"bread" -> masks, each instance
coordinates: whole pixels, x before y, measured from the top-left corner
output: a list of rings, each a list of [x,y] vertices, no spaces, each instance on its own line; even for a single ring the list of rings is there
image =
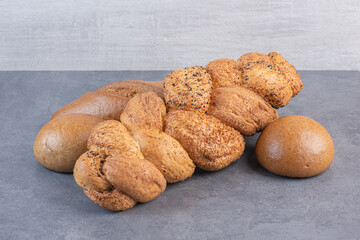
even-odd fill
[[[88,140],[88,150],[107,155],[119,155],[129,157],[140,158],[144,158],[142,153],[138,145],[131,136],[125,127],[118,121],[113,120],[109,120],[101,123],[96,126],[91,133]]]
[[[257,53],[253,53],[254,57],[252,54],[246,54],[245,57],[243,56],[238,59],[238,63],[241,71],[241,75],[242,81],[241,86],[242,86],[253,91],[259,95],[263,98],[275,108],[279,108],[284,106],[288,104],[293,94],[291,87],[288,82],[284,75],[280,72],[278,68],[273,66],[268,56],[264,55],[264,56]]]
[[[74,168],[74,178],[78,185],[83,188],[86,195],[97,204],[107,209],[115,211],[125,210],[134,206],[138,202],[145,202],[150,201],[162,193],[166,187],[166,181],[161,172],[150,162],[144,159],[139,147],[128,131],[120,122],[113,120],[109,120],[100,123],[91,132],[88,142],[88,151],[82,155],[77,161]]]
[[[232,86],[230,87],[225,87],[214,89],[208,114],[214,116],[227,125],[234,128],[244,135],[249,136],[253,135],[257,132],[262,131],[269,123],[278,118],[278,112],[257,94],[245,88],[238,86]]]
[[[123,81],[115,82],[108,84],[98,89],[97,91],[110,93],[117,96],[125,98],[129,100],[137,94],[151,91],[156,93],[159,97],[163,98],[163,92],[162,81],[158,81],[154,82],[150,81],[132,80],[126,80],[128,81]]]
[[[84,114],[70,114],[72,115],[63,116],[53,120],[44,125],[38,133],[34,143],[33,149],[35,157],[39,162],[41,164],[47,168],[59,172],[72,172],[75,163],[79,156],[88,150],[86,147],[88,138],[92,129],[103,120],[100,118],[95,116]]]
[[[133,131],[137,128],[142,127],[156,129],[162,132],[163,126],[163,117],[166,113],[166,107],[162,99],[158,95],[153,92],[146,92],[144,93],[138,94],[129,101],[126,106],[120,117],[122,123],[129,131]]]
[[[111,94],[104,92],[88,92],[83,95],[78,99],[66,105],[55,112],[51,118],[52,119],[71,114],[76,113],[82,113],[97,116],[105,120],[114,119],[119,119],[121,113],[125,107],[128,100],[122,97]]]
[[[105,120],[119,120],[120,115],[124,109],[127,102],[134,96],[139,93],[153,91],[161,97],[163,97],[162,88],[159,87],[159,83],[154,83],[137,80],[129,80],[127,81],[117,82],[111,83],[102,87],[94,92],[90,92],[86,93],[78,99],[68,104],[57,111],[53,114],[52,119],[62,116],[67,115],[74,113],[83,113],[97,116],[102,118]]]
[[[190,158],[188,154],[184,149],[179,142],[167,134],[155,129],[151,129],[141,128],[132,133],[132,135],[136,142],[138,143],[145,158],[146,159],[154,164],[161,172],[164,176],[168,183],[174,183],[179,181],[183,181],[188,178],[191,177],[195,170],[195,166],[193,162]]]
[[[195,112],[177,110],[179,111],[172,111],[165,116],[165,132],[177,140],[188,153],[190,157],[199,168],[210,171],[214,171],[219,170],[229,165],[240,157],[244,151],[245,143],[241,133],[217,120],[215,117]]]
[[[291,87],[293,92],[293,97],[294,97],[301,91],[303,87],[303,83],[302,83],[300,78],[300,74],[297,73],[296,68],[292,65],[284,58],[280,54],[275,52],[272,52],[268,54],[268,55],[271,61],[274,66],[278,67],[279,71],[284,75]]]
[[[210,75],[204,67],[194,66],[176,70],[167,76],[164,81],[164,95],[165,101],[168,111],[178,110],[182,110],[197,111],[203,113],[205,113],[208,109],[212,92],[212,80]]]
[[[241,83],[240,72],[238,68],[237,62],[231,59],[224,58],[222,59],[218,59],[210,62],[206,65],[206,69],[209,73],[211,75],[213,87],[215,89],[221,87],[225,87],[235,85],[240,85]]]
[[[271,59],[265,54],[256,52],[253,52],[242,55],[237,61],[237,63],[239,67],[244,67],[250,65],[257,64],[262,63],[260,64],[270,65],[272,64]]]
[[[255,150],[259,163],[266,169],[271,172],[282,176],[295,177],[310,177],[321,173],[327,169],[332,162],[334,155],[334,145],[330,135],[319,123],[307,117],[295,115],[290,115],[278,119],[271,123],[261,134],[257,141]]]
[[[99,155],[103,157],[98,157],[97,153],[89,151],[81,156],[74,167],[74,177],[78,185],[83,188],[86,195],[97,204],[107,209],[115,211],[125,210],[133,207],[138,202],[146,202],[152,200],[163,192],[166,187],[166,182],[164,178],[157,168],[151,163],[146,160],[139,158],[130,158],[123,156],[116,155],[107,157]]]

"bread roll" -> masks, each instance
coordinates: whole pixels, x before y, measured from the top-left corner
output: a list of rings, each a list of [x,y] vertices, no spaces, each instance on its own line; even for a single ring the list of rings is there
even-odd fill
[[[239,131],[244,135],[249,136],[253,135],[257,132],[263,130],[269,123],[278,118],[278,114],[276,110],[269,105],[265,100],[255,93],[245,88],[238,86],[232,86],[228,87],[225,87],[214,89],[210,107],[208,113],[210,115],[214,116],[225,124],[234,128]]]
[[[284,75],[291,87],[293,92],[293,97],[294,97],[301,91],[303,87],[303,83],[302,83],[300,78],[300,74],[297,73],[296,68],[287,61],[283,56],[278,53],[274,52],[268,54],[274,66],[277,66],[280,71]]]
[[[173,183],[183,181],[188,178],[191,177],[195,170],[195,166],[193,162],[190,158],[188,154],[184,149],[179,142],[167,134],[158,130],[154,129],[149,129],[141,128],[131,133],[136,142],[138,143],[145,158],[156,166],[164,176],[168,183]]]
[[[256,145],[256,155],[260,164],[266,169],[271,172],[282,176],[295,177],[310,177],[321,173],[327,169],[332,162],[334,155],[334,145],[330,135],[319,123],[307,117],[295,115],[292,115],[279,118],[266,127],[258,139]]]
[[[234,85],[238,85],[238,87],[241,83],[240,72],[236,61],[231,59],[224,58],[222,59],[218,59],[210,62],[206,65],[206,69],[209,73],[211,76],[214,89],[221,87],[225,87]]]
[[[169,111],[178,110],[182,110],[197,111],[203,113],[205,113],[208,109],[212,92],[212,80],[210,75],[204,67],[195,66],[193,67],[189,67],[182,69],[178,69],[171,73],[165,78],[164,83],[164,96],[166,105]]]
[[[91,132],[88,142],[88,151],[82,155],[77,161],[74,168],[74,178],[78,185],[83,188],[86,195],[94,202],[107,209],[115,211],[125,210],[133,207],[138,202],[146,202],[152,200],[163,192],[166,187],[166,180],[160,171],[150,162],[144,159],[139,147],[128,131],[120,122],[113,120],[108,120],[97,125]]]
[[[103,121],[100,117],[84,114],[70,114],[72,115],[63,116],[52,120],[42,127],[35,140],[33,148],[34,154],[37,160],[45,167],[58,172],[72,172],[76,161],[87,149],[87,140],[92,129],[99,123]]]
[[[126,106],[120,117],[121,122],[129,131],[133,131],[139,128],[147,128],[156,129],[162,132],[163,126],[163,117],[166,113],[166,107],[162,99],[158,95],[153,92],[146,92],[144,93],[138,94],[129,101]]]
[[[195,112],[177,110],[179,111],[172,111],[165,116],[165,132],[177,140],[188,153],[190,157],[199,168],[210,171],[216,171],[228,166],[242,155],[245,147],[245,143],[242,135],[238,131],[222,123],[217,119],[215,117]]]
[[[129,157],[134,158],[144,158],[142,153],[138,145],[124,126],[118,121],[113,120],[109,120],[101,123],[96,126],[92,131],[88,139],[88,149],[91,151],[108,156],[110,155],[112,156],[117,155]]]

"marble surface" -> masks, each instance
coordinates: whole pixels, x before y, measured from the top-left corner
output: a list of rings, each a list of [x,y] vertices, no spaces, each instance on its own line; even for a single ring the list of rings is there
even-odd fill
[[[276,176],[263,169],[257,162],[254,147],[258,135],[246,138],[246,151],[240,159],[222,171],[214,172],[197,171],[192,178],[180,183],[168,185],[166,191],[152,202],[138,205],[127,211],[114,213],[103,209],[90,201],[76,184],[71,174],[61,174],[48,170],[40,165],[33,156],[32,145],[38,131],[50,118],[57,109],[87,92],[95,89],[109,82],[129,79],[162,80],[169,71],[147,71],[137,72],[122,71],[118,72],[0,72],[0,156],[2,165],[0,169],[0,239],[358,239],[360,235],[360,166],[359,162],[360,148],[360,94],[360,72],[332,71],[300,71],[305,86],[302,92],[285,107],[279,110],[280,116],[295,114],[303,115],[314,119],[323,125],[330,133],[335,144],[335,158],[329,169],[319,176],[305,179],[294,179]]]

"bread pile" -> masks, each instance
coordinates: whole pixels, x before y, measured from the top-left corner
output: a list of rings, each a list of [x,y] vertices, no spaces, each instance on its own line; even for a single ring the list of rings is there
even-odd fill
[[[52,120],[41,129],[34,143],[34,153],[39,162],[49,169],[62,172],[74,172],[75,180],[89,198],[104,208],[116,211],[129,209],[139,202],[148,202],[160,195],[166,188],[166,184],[182,181],[192,176],[196,167],[209,171],[216,171],[224,168],[240,158],[245,148],[244,136],[250,136],[262,130],[278,117],[276,109],[287,105],[292,97],[296,96],[301,90],[303,85],[295,68],[278,53],[263,54],[259,53],[249,53],[242,56],[236,61],[228,59],[219,59],[211,62],[205,67],[194,66],[176,70],[168,75],[163,81],[151,82],[133,80],[111,83],[93,92],[88,93],[54,113]]]

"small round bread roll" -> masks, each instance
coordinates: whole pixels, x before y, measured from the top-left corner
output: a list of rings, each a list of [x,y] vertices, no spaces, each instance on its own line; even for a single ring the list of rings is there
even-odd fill
[[[103,121],[100,117],[84,114],[71,114],[54,119],[43,126],[36,137],[33,148],[34,154],[39,163],[49,169],[59,172],[72,172],[75,162],[83,153],[87,151],[87,139],[88,139],[92,129],[99,123]]]
[[[264,168],[273,173],[278,175],[290,177],[310,177],[320,174],[328,168],[332,162],[334,155],[334,144],[328,131],[317,122],[307,117],[296,115],[290,115],[278,119],[269,124],[261,134],[257,141],[255,150],[259,162]]]

